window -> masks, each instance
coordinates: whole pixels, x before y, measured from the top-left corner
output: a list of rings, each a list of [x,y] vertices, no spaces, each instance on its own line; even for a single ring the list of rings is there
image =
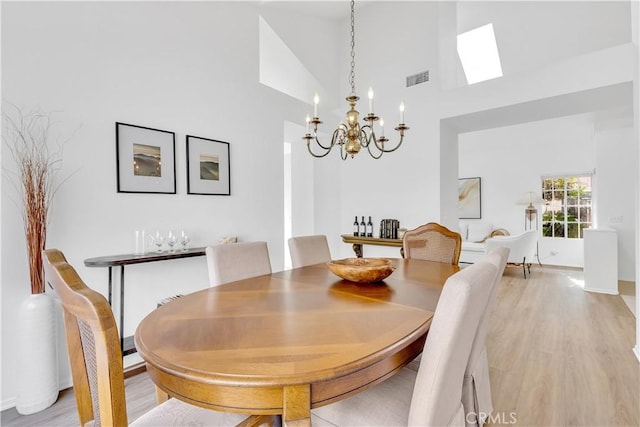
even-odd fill
[[[592,175],[583,175],[581,176],[542,177],[542,192],[545,205],[542,217],[542,228],[544,237],[577,239],[583,238],[583,229],[591,227],[592,221]]]

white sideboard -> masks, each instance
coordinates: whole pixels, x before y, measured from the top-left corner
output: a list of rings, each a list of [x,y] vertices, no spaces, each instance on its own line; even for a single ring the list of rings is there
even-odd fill
[[[584,229],[584,274],[585,284],[584,289],[587,291],[618,295],[618,267],[617,244],[617,235],[615,230],[602,228],[603,229]]]

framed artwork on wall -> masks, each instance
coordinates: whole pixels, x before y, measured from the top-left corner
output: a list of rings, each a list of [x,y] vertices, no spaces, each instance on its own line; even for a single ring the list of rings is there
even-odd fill
[[[176,194],[175,136],[174,132],[116,122],[116,150],[117,172],[117,193],[153,193]]]
[[[472,178],[460,178],[458,184],[458,217],[461,219],[481,219],[481,177],[474,177]]]
[[[187,164],[187,194],[213,195],[230,195],[230,144],[226,142],[189,135],[186,135]]]

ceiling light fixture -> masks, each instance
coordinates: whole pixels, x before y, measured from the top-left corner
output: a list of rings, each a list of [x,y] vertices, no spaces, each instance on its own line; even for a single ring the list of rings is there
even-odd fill
[[[404,138],[404,131],[410,129],[404,123],[404,101],[400,105],[400,124],[394,129],[400,133],[400,140],[394,148],[388,148],[384,145],[389,141],[384,135],[384,122],[382,118],[375,115],[373,111],[373,89],[369,88],[368,94],[369,102],[369,114],[363,119],[368,123],[360,127],[359,120],[359,113],[355,108],[359,98],[355,92],[355,0],[351,0],[351,68],[349,80],[351,87],[351,93],[346,99],[349,104],[350,108],[346,115],[346,124],[342,121],[334,131],[329,145],[325,145],[318,140],[317,132],[318,126],[322,122],[318,116],[318,110],[319,98],[317,93],[314,97],[314,114],[312,119],[307,115],[306,121],[307,129],[306,134],[303,138],[306,142],[309,153],[313,156],[318,158],[327,156],[335,145],[339,145],[341,158],[345,161],[349,155],[353,158],[364,146],[373,158],[378,159],[385,153],[392,152],[400,147]],[[313,139],[323,152],[319,154],[314,153],[310,144]],[[374,122],[380,120],[380,137],[376,137],[374,129]]]

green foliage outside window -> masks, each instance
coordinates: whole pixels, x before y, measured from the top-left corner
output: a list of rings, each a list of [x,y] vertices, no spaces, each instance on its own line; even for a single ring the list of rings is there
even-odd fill
[[[545,203],[542,216],[542,229],[544,237],[567,238],[583,238],[583,229],[591,227],[591,201],[592,195],[591,176],[570,176],[566,177],[542,178],[542,192]]]

